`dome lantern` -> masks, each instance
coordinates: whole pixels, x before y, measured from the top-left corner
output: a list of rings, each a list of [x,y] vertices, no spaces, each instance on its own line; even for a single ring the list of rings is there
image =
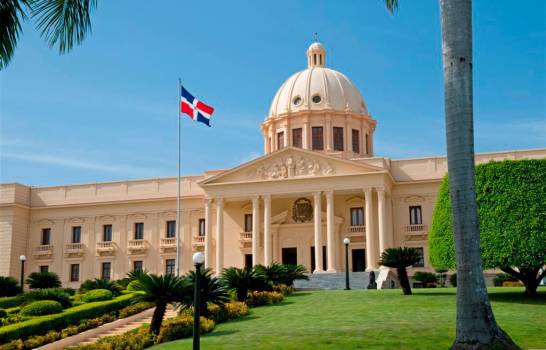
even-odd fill
[[[308,64],[308,68],[321,67],[325,67],[326,59],[326,51],[323,45],[319,42],[315,42],[310,45],[307,51]]]

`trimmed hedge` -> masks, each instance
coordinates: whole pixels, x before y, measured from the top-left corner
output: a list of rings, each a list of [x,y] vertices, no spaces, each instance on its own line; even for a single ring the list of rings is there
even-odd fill
[[[52,300],[42,300],[40,301],[36,301],[29,304],[23,307],[19,313],[23,316],[40,316],[45,315],[56,314],[62,312],[63,308],[59,302]]]
[[[254,291],[248,295],[246,302],[249,306],[254,307],[276,303],[281,302],[284,298],[283,294],[279,292],[258,291]]]
[[[2,308],[6,309],[16,307],[22,304],[26,301],[24,295],[20,295],[9,297],[4,297],[0,298],[0,308]]]
[[[4,309],[0,308],[0,318],[4,318],[7,317],[8,313]]]
[[[71,308],[57,314],[37,317],[32,319],[0,328],[0,341],[1,343],[16,339],[24,339],[30,336],[44,334],[52,330],[59,330],[68,326],[77,324],[83,319],[95,318],[107,313],[121,309],[131,304],[134,294],[127,294],[112,300],[88,303]]]
[[[83,295],[82,300],[85,302],[94,302],[99,301],[110,300],[114,297],[111,291],[106,289],[93,289],[95,290],[91,290]]]
[[[72,306],[72,302],[71,302],[70,297],[63,289],[59,288],[50,288],[46,289],[39,289],[28,292],[24,296],[26,300],[30,301],[51,300],[59,302],[63,308],[68,308]]]

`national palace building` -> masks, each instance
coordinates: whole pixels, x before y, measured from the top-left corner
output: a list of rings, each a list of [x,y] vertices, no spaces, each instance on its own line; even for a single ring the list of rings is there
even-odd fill
[[[261,126],[265,155],[231,169],[210,171],[194,176],[184,176],[181,180],[181,224],[180,249],[181,273],[193,268],[192,252],[204,251],[206,266],[218,271],[230,266],[241,267],[276,262],[301,264],[316,275],[345,271],[343,239],[349,237],[349,267],[351,271],[379,271],[378,258],[386,248],[403,246],[419,248],[423,260],[410,270],[429,269],[427,242],[437,190],[447,170],[447,157],[429,157],[406,159],[393,159],[374,153],[374,133],[378,122],[369,112],[359,91],[345,75],[327,67],[326,50],[320,43],[313,43],[307,50],[307,68],[294,74],[285,81],[274,96],[269,112]],[[95,278],[120,279],[133,269],[143,269],[155,273],[175,273],[177,177],[44,187],[31,187],[16,183],[0,183],[0,275],[18,276],[20,267],[19,255],[27,255],[27,274],[36,271],[56,271],[64,286],[77,287],[83,280]],[[476,163],[507,159],[546,158],[546,148],[476,154]]]

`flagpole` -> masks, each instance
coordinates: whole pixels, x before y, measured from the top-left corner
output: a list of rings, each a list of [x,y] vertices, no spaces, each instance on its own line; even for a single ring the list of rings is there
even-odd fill
[[[179,77],[177,93],[178,94],[177,101],[178,110],[177,127],[177,150],[178,162],[177,185],[176,213],[176,261],[175,259],[176,267],[176,276],[180,276],[180,256],[179,252],[180,246],[180,196],[181,156],[181,131],[180,98],[181,84],[181,80]]]

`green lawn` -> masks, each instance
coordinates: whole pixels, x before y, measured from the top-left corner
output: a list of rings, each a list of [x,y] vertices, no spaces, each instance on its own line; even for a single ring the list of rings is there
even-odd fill
[[[455,288],[414,290],[414,296],[402,296],[400,290],[366,291],[362,290],[297,292],[278,305],[256,308],[245,318],[218,325],[214,331],[202,337],[201,348],[205,350],[238,349],[264,350],[271,349],[447,349],[454,338],[455,326]],[[532,300],[523,298],[521,288],[491,288],[490,296],[495,314],[499,323],[523,349],[546,349],[546,290],[541,290],[539,298]],[[191,349],[191,338],[158,345],[151,349]]]

